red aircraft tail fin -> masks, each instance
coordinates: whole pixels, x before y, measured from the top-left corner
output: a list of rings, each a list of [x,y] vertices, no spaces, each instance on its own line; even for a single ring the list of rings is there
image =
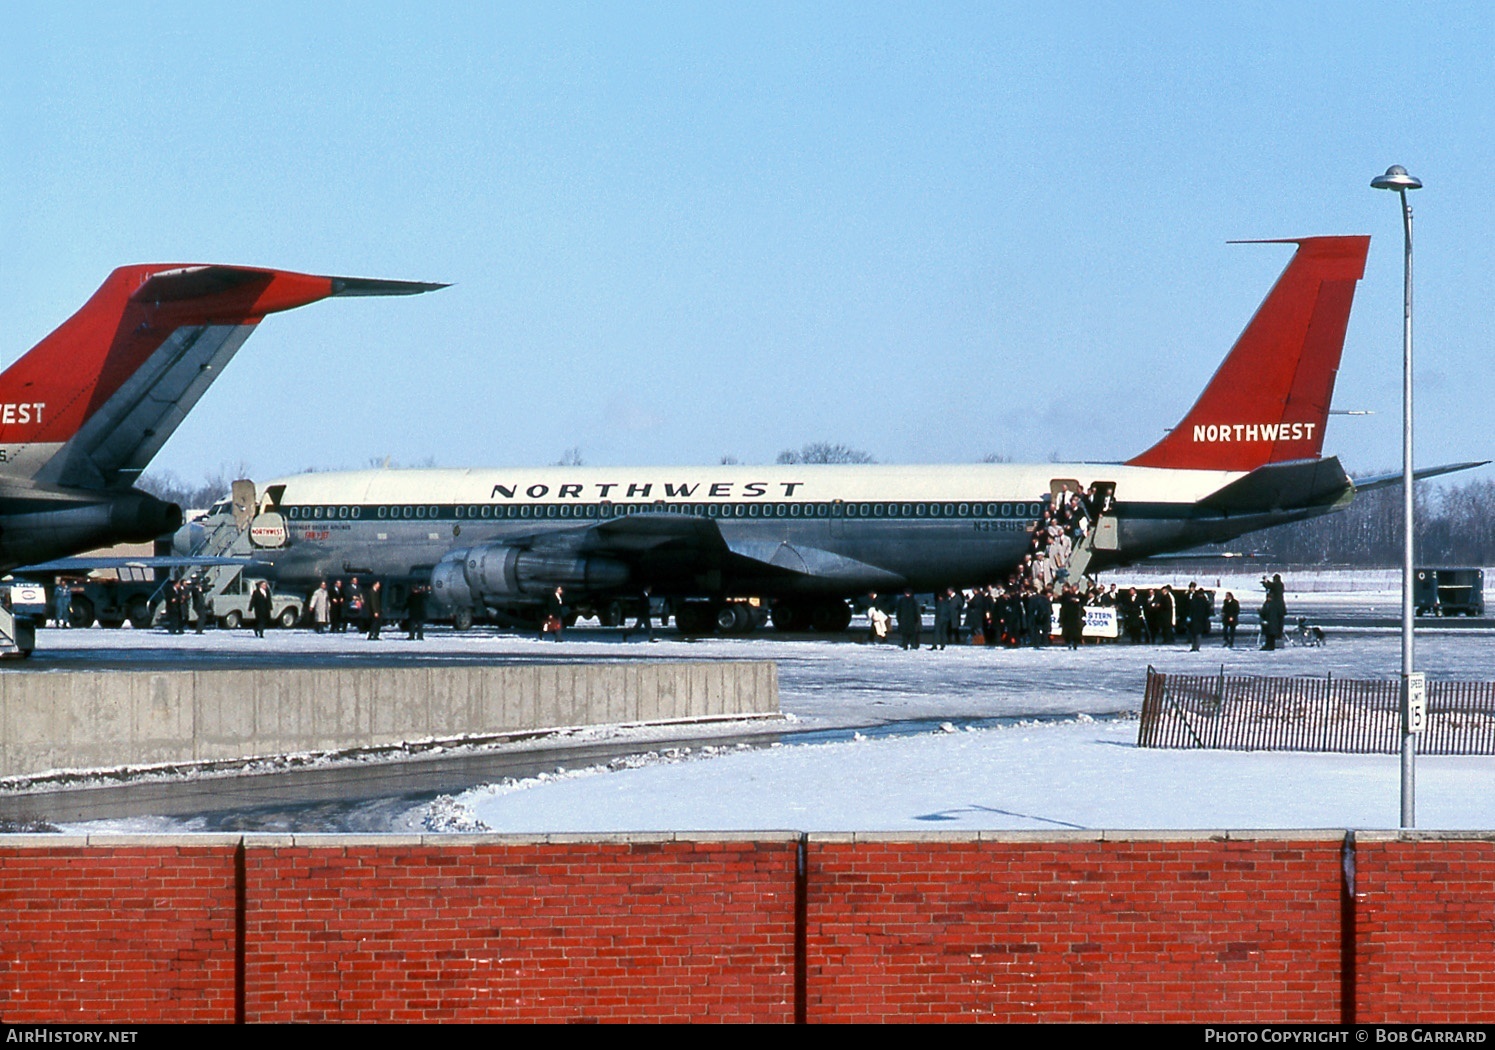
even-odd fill
[[[41,483],[90,488],[116,488],[130,485],[264,316],[336,295],[414,294],[442,285],[315,276],[276,270],[212,265],[135,265],[116,269],[83,307],[0,375],[0,476],[28,478]]]
[[[1319,458],[1356,283],[1363,274],[1369,236],[1338,236],[1267,242],[1298,244],[1294,256],[1187,416],[1157,444],[1127,462],[1131,465],[1168,468],[1249,471],[1266,463]]]

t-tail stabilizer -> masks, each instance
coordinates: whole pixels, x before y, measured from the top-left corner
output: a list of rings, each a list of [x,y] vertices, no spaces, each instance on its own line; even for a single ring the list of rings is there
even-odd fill
[[[117,268],[81,309],[0,375],[0,479],[28,480],[40,486],[113,490],[131,485],[264,316],[339,295],[411,295],[443,287],[439,284],[316,276],[286,271],[222,265],[143,264]]]

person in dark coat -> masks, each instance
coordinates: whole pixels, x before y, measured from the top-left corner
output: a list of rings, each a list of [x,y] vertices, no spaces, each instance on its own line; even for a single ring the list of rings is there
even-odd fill
[[[1029,591],[1016,582],[1009,589],[1001,609],[1003,644],[1011,648],[1020,647],[1029,636],[1030,628],[1027,602]]]
[[[919,602],[910,589],[906,589],[896,605],[896,616],[904,650],[919,648],[922,628],[922,610]]]
[[[343,582],[339,579],[334,581],[329,590],[328,609],[330,633],[345,633],[346,625],[344,617],[345,601]]]
[[[965,624],[971,644],[978,644],[977,639],[986,644],[991,627],[991,613],[993,598],[983,589],[977,589],[967,604],[965,612]]]
[[[1144,636],[1145,643],[1149,645],[1156,644],[1161,637],[1161,629],[1159,615],[1160,608],[1158,595],[1158,591],[1154,588],[1149,588],[1141,598],[1143,616]]]
[[[627,642],[630,634],[642,631],[646,634],[647,641],[653,642],[657,641],[652,621],[651,588],[645,586],[636,606],[636,619],[632,628],[625,627],[622,637],[623,642]]]
[[[987,646],[1002,645],[1009,598],[1006,588],[993,585],[985,589],[983,604],[983,631]]]
[[[1207,632],[1211,615],[1210,602],[1208,594],[1191,581],[1188,588],[1186,605],[1188,629],[1191,645],[1190,651],[1196,652],[1200,650],[1200,645],[1203,635]]]
[[[408,640],[424,640],[424,628],[427,616],[427,588],[422,584],[417,583],[411,586],[406,605],[408,632]]]
[[[1083,638],[1083,629],[1085,620],[1084,605],[1080,596],[1073,585],[1066,585],[1061,596],[1059,614],[1061,637],[1070,650],[1077,650]]]
[[[71,602],[72,598],[70,586],[62,582],[57,582],[53,594],[54,618],[55,626],[59,628],[71,628]]]
[[[934,643],[930,648],[941,650],[945,649],[952,635],[952,619],[956,614],[951,590],[947,589],[935,596]]]
[[[345,596],[344,611],[344,627],[350,622],[355,625],[354,630],[361,631],[366,630],[366,619],[365,596],[359,582],[358,577],[354,576],[350,580]]]
[[[382,586],[380,581],[376,579],[372,582],[364,600],[369,640],[379,640],[382,623]]]
[[[172,634],[185,634],[185,627],[184,623],[186,614],[185,592],[183,582],[179,580],[168,583],[165,590],[165,609],[168,632]]]
[[[256,586],[250,598],[249,609],[253,622],[253,629],[256,637],[263,638],[265,629],[270,625],[273,609],[273,602],[268,582],[260,581]]]
[[[208,602],[201,580],[194,577],[189,585],[189,597],[193,616],[195,620],[195,633],[203,635],[208,615]]]
[[[1267,597],[1260,611],[1263,640],[1262,651],[1275,651],[1277,640],[1283,636],[1286,616],[1285,595],[1285,587],[1279,573],[1274,575],[1271,581],[1263,580],[1263,585],[1267,592]]]
[[[564,601],[564,588],[558,585],[552,594],[547,598],[542,612],[541,629],[541,641],[549,633],[558,644],[562,639],[562,633],[568,611]]]
[[[1053,610],[1052,601],[1048,592],[1044,590],[1035,590],[1028,599],[1025,610],[1032,645],[1036,648],[1048,647],[1052,630]]]
[[[1123,594],[1118,602],[1118,612],[1131,644],[1138,645],[1142,643],[1145,626],[1143,602],[1134,587]]]
[[[1240,603],[1231,592],[1226,592],[1222,607],[1222,631],[1224,638],[1223,647],[1233,648],[1235,637],[1240,615]]]

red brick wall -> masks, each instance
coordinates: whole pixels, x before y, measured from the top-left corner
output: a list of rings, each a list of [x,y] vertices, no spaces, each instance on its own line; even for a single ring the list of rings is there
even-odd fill
[[[0,841],[0,1021],[231,1021],[240,973],[247,1020],[792,1020],[796,1001],[796,837],[773,835],[756,838],[642,836],[542,842],[513,839],[250,839],[243,855],[243,941],[238,938],[236,843],[218,837],[94,844],[42,836]],[[1354,911],[1342,907],[1342,841],[1326,833],[1263,837],[1085,835],[1038,838],[819,836],[809,839],[804,894],[804,990],[808,1020],[1340,1021],[1347,986],[1359,1020],[1486,1021],[1495,1010],[1495,841],[1458,836],[1426,839],[1361,834],[1356,846]]]
[[[72,1023],[233,1021],[234,1014],[235,932],[234,846],[206,846],[15,847],[0,839],[0,1018],[9,1023],[61,1021]]]
[[[1357,995],[1357,1014],[1363,1020],[1393,1022],[1491,1022],[1495,1017],[1495,842],[1451,839],[1398,841],[1395,837],[1362,835],[1356,849],[1355,904]]]
[[[665,842],[469,845],[461,844],[255,849],[247,853],[246,1016],[250,1021],[495,1020],[659,1020],[792,1021],[795,842],[774,842]]]
[[[1340,1021],[1340,848],[1336,842],[1185,841],[924,842],[868,841],[817,844],[809,850],[808,1020],[1187,1021]]]

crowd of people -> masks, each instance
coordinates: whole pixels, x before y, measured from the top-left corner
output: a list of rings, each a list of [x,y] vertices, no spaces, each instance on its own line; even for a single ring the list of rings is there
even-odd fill
[[[1083,496],[1079,492],[1069,491],[1045,507],[1040,517],[1028,526],[1028,549],[1014,574],[1038,591],[1047,591],[1068,577],[1070,564],[1075,550],[1083,544],[1095,520],[1109,508],[1110,494],[1102,496],[1093,485]]]
[[[1136,645],[1172,645],[1186,637],[1192,651],[1199,651],[1218,614],[1222,646],[1234,648],[1241,619],[1241,602],[1228,590],[1216,609],[1215,594],[1191,581],[1184,590],[1168,584],[1152,588],[1106,586],[1089,580],[1044,587],[1017,573],[1004,584],[969,590],[947,589],[934,595],[932,650],[962,644],[992,647],[1050,646],[1056,622],[1061,643],[1072,649],[1083,643],[1088,609],[1114,609],[1115,638]],[[874,593],[866,598],[869,643],[890,640],[894,626],[903,649],[923,648],[925,606],[911,590],[905,590],[888,611],[887,602]],[[1280,575],[1262,581],[1267,597],[1260,611],[1262,649],[1271,650],[1281,644],[1286,613],[1284,590]]]
[[[1084,492],[1062,491],[1028,527],[1028,550],[1005,581],[982,588],[963,590],[949,588],[934,596],[934,634],[932,650],[963,643],[992,647],[1049,646],[1056,619],[1059,639],[1070,648],[1078,648],[1084,637],[1088,608],[1113,609],[1116,637],[1137,644],[1173,645],[1180,636],[1188,637],[1192,651],[1198,651],[1216,615],[1215,595],[1190,581],[1185,591],[1169,585],[1143,589],[1101,585],[1085,577],[1070,579],[1074,552],[1082,547],[1098,519],[1111,509],[1112,493],[1092,486]],[[923,607],[910,589],[905,591],[888,610],[875,593],[867,596],[869,642],[887,639],[894,622],[903,649],[921,648]],[[1274,649],[1283,637],[1286,609],[1281,576],[1262,581],[1267,597],[1260,611],[1263,649]],[[1234,648],[1241,615],[1240,601],[1227,590],[1218,610],[1223,646]]]
[[[386,598],[382,581],[374,579],[365,586],[353,575],[346,584],[341,578],[321,582],[307,599],[304,618],[316,633],[342,634],[352,630],[366,635],[372,642],[380,639],[387,615]],[[424,641],[428,612],[429,588],[423,584],[414,584],[408,588],[405,596],[403,621],[409,640]]]
[[[1171,645],[1184,636],[1196,652],[1216,619],[1215,595],[1191,582],[1181,591],[1168,584],[1150,588],[1107,586],[1090,579],[1040,586],[1026,560],[1004,583],[973,589],[948,588],[934,595],[933,635],[928,648],[938,650],[961,644],[989,647],[1049,646],[1055,634],[1068,648],[1078,648],[1085,636],[1088,609],[1115,610],[1105,621],[1115,624],[1115,639],[1138,645]],[[382,581],[363,584],[355,577],[322,582],[305,601],[302,622],[319,634],[357,632],[378,641],[386,618]],[[895,637],[905,650],[925,647],[925,604],[909,589],[891,601],[870,593],[864,602],[868,618],[867,642],[884,642]],[[196,575],[165,584],[160,622],[170,634],[183,634],[191,627],[199,634],[215,619],[212,603]],[[1266,599],[1258,611],[1263,650],[1282,645],[1286,619],[1285,589],[1280,574],[1262,581]],[[275,621],[275,601],[266,581],[253,586],[244,623],[260,638]],[[545,600],[540,620],[542,638],[559,641],[571,617],[564,590],[558,586]],[[408,589],[401,618],[411,640],[424,640],[429,589],[417,584]],[[653,642],[657,637],[647,588],[624,622],[623,641],[638,633]],[[1241,602],[1227,590],[1218,608],[1221,644],[1234,648],[1241,617]],[[57,627],[68,624],[68,588],[58,584],[55,597]]]
[[[385,623],[385,601],[382,582],[376,579],[364,586],[356,575],[345,582],[342,578],[322,582],[306,600],[302,620],[318,634],[355,632],[367,635],[370,640],[379,640]],[[170,634],[183,634],[191,625],[199,635],[216,616],[200,579],[196,575],[166,582],[162,589],[161,621]],[[244,623],[258,637],[264,637],[264,631],[276,622],[275,600],[267,580],[252,585]],[[424,640],[429,588],[421,583],[407,589],[403,619],[410,640]],[[58,626],[66,624],[66,586],[58,584]]]

